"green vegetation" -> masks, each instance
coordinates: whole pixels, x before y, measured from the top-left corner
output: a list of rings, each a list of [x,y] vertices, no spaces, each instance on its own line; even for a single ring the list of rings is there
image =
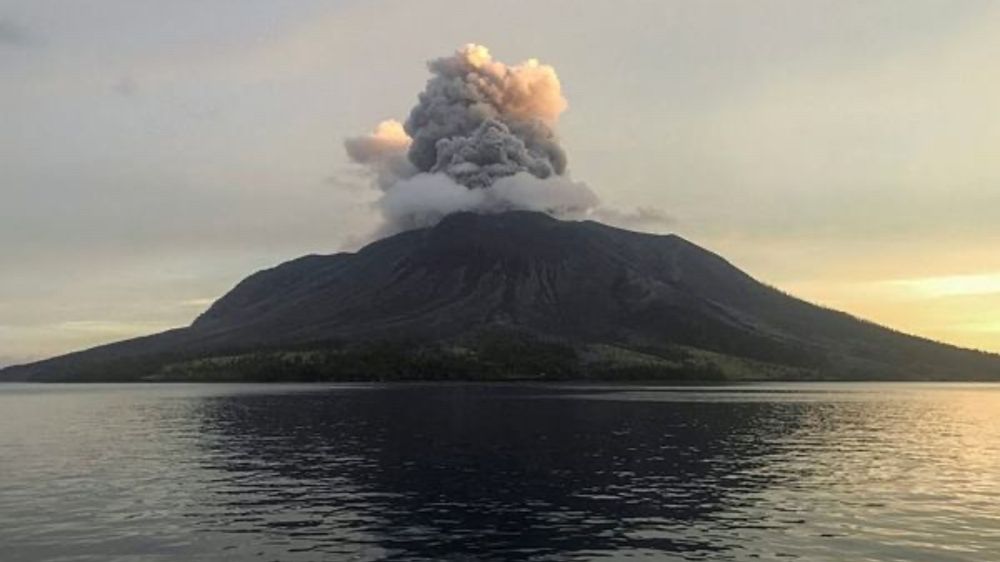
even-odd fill
[[[299,381],[392,381],[523,380],[550,381],[590,380],[644,381],[685,381],[689,382],[759,379],[803,378],[798,370],[677,346],[656,350],[637,350],[605,344],[573,346],[563,342],[540,339],[521,333],[494,331],[446,344],[431,344],[409,341],[386,341],[364,344],[330,345],[294,350],[269,350],[183,360],[162,359],[145,365],[124,364],[85,376],[86,380],[207,381],[221,382],[230,381],[282,382]]]
[[[146,380],[277,381],[368,381],[513,380],[566,380],[578,377],[580,362],[575,350],[567,345],[524,338],[489,335],[477,340],[474,345],[434,345],[403,341],[388,341],[295,351],[266,351],[169,363],[142,378]]]

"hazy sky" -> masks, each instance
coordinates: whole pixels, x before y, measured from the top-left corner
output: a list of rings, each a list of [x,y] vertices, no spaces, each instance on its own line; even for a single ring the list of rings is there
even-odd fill
[[[989,1],[864,0],[551,2],[179,0],[0,0],[0,363],[31,359],[185,324],[248,273],[310,252],[329,253],[353,246],[376,222],[372,197],[342,153],[344,137],[368,131],[380,119],[405,117],[427,77],[425,62],[469,42],[485,43],[499,59],[514,63],[534,56],[557,69],[570,105],[558,125],[573,173],[612,205],[657,207],[675,219],[668,229],[721,254],[758,278],[793,294],[913,333],[1000,352],[1000,3]]]

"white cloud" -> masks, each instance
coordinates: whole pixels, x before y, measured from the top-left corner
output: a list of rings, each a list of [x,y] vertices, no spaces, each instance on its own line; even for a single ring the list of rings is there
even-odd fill
[[[987,274],[957,275],[897,280],[883,282],[888,286],[916,296],[930,298],[969,295],[983,295],[1000,294],[1000,273],[989,273]]]

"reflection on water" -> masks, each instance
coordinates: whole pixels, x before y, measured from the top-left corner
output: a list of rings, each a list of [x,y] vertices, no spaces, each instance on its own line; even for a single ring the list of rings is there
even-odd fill
[[[166,560],[493,559],[579,560],[637,558],[677,560],[742,560],[782,558],[808,560],[985,560],[1000,548],[1000,385],[803,384],[671,389],[626,387],[434,385],[276,386],[233,385],[55,386],[11,385],[0,388],[0,544],[7,546],[3,560],[112,560],[153,553]]]

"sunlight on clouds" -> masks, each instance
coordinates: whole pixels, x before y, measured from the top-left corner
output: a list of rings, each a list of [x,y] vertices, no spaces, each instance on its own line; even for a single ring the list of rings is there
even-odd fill
[[[213,298],[197,298],[181,301],[178,305],[182,307],[200,308],[207,309],[217,299]]]
[[[814,281],[790,284],[788,288],[795,296],[919,336],[981,350],[1000,352],[1000,274],[981,275],[939,276],[920,278],[871,281]]]
[[[1000,272],[991,274],[946,276],[912,279],[907,279],[888,281],[885,284],[922,297],[937,297],[967,295],[983,295],[1000,293]]]
[[[958,331],[989,334],[996,334],[1000,335],[1000,319],[997,320],[966,324],[953,326],[952,329]]]

